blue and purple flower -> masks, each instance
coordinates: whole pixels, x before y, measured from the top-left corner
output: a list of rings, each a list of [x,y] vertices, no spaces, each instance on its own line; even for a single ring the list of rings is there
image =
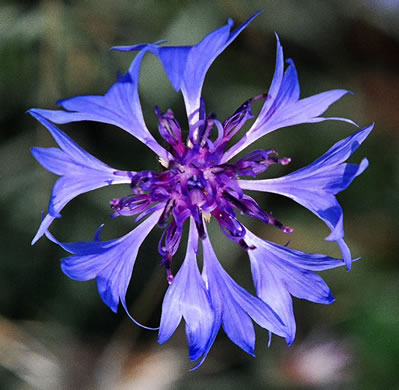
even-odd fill
[[[197,366],[205,359],[221,327],[232,341],[248,353],[254,355],[255,337],[253,321],[270,332],[285,338],[288,344],[294,341],[296,328],[291,296],[327,305],[335,300],[332,293],[321,277],[314,272],[345,265],[350,270],[352,257],[344,238],[342,210],[335,195],[349,186],[351,182],[367,168],[367,158],[358,165],[345,162],[371,132],[373,126],[361,129],[333,146],[321,157],[308,166],[279,178],[254,179],[275,164],[288,165],[290,158],[280,158],[274,149],[253,151],[236,156],[261,137],[282,127],[328,120],[340,120],[355,124],[348,119],[321,116],[330,106],[349,91],[333,90],[302,99],[294,62],[289,59],[285,70],[282,46],[277,36],[277,56],[274,76],[268,92],[247,100],[229,117],[222,122],[212,113],[207,113],[201,92],[206,73],[214,60],[258,14],[247,21],[231,32],[233,21],[208,35],[198,45],[176,47],[151,44],[113,48],[122,51],[139,51],[127,73],[120,77],[104,96],[80,96],[60,101],[61,110],[30,109],[30,113],[48,129],[59,148],[33,148],[32,153],[42,166],[59,176],[51,195],[47,214],[42,221],[33,243],[45,235],[72,255],[61,260],[61,268],[70,278],[82,281],[96,279],[101,298],[116,313],[120,302],[127,312],[125,297],[140,246],[156,225],[164,230],[158,247],[169,285],[163,301],[158,342],[166,343],[184,318],[191,361],[200,360]],[[342,260],[319,254],[309,254],[270,242],[258,237],[240,222],[238,214],[254,217],[289,234],[292,230],[263,210],[244,190],[276,193],[290,198],[308,209],[325,222],[332,232],[326,240],[336,241],[342,252]],[[61,243],[47,230],[67,203],[79,195],[92,190],[114,184],[124,184],[130,187],[126,196],[110,201],[115,216],[136,217],[134,229],[123,237],[108,241],[100,240],[100,228],[92,242]],[[162,171],[120,171],[107,165],[82,149],[54,125],[76,121],[94,121],[112,124],[128,132],[150,148],[158,157],[163,167]],[[141,62],[147,52],[159,58],[173,87],[183,95],[188,121],[183,129],[170,109],[164,112],[156,106],[159,133],[169,146],[167,150],[152,136],[144,121],[138,93],[138,84]],[[222,267],[211,244],[206,225],[213,217],[226,237],[248,253],[257,296],[252,295],[236,283]],[[177,273],[172,262],[181,242],[184,228],[189,225],[186,256]],[[256,101],[264,101],[260,113],[249,128],[235,144],[232,139],[253,116],[250,106]],[[197,263],[199,241],[202,245],[203,265],[202,272]]]

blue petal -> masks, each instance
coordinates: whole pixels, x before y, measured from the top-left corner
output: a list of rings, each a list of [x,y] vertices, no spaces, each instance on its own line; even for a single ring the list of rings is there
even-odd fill
[[[34,148],[39,156],[46,150],[48,155],[43,155],[43,166],[51,171],[51,167],[47,168],[45,164],[47,160],[53,160],[61,169],[65,163],[71,162],[76,165],[80,164],[97,170],[111,169],[110,167],[88,153],[74,142],[68,136],[37,112],[37,110],[29,110],[28,112],[47,128],[62,151],[62,152],[55,148],[44,149],[40,148]],[[65,172],[71,167],[67,166],[64,170]],[[60,159],[59,163],[55,160]]]
[[[176,91],[181,90],[185,101],[187,114],[190,119],[194,119],[193,114],[199,109],[202,86],[207,72],[212,63],[217,57],[239,34],[257,16],[262,12],[258,12],[250,18],[231,33],[230,32],[233,22],[230,18],[226,25],[209,34],[200,42],[196,45],[175,47],[171,46],[159,47],[152,46],[149,50],[159,57],[164,67],[169,79]],[[131,50],[138,50],[137,46],[115,48],[114,49],[126,51]]]
[[[234,282],[224,271],[221,267],[218,261],[208,238],[202,241],[203,245],[204,267],[203,272],[203,276],[207,284],[211,301],[217,316],[219,325],[223,325],[223,328],[228,336],[232,341],[246,352],[254,356],[255,340],[255,334],[252,322],[249,316],[235,300],[230,291],[231,286]]]
[[[60,212],[67,203],[77,196],[83,193],[112,184],[130,183],[129,176],[114,175],[116,170],[110,167],[82,149],[65,134],[50,122],[35,112],[29,112],[48,129],[60,148],[32,148],[32,154],[43,167],[56,174],[61,176],[55,184],[50,198],[49,207],[49,213],[43,220],[32,242],[33,245],[44,233],[48,228],[54,219],[60,217]]]
[[[182,265],[172,282],[165,295],[162,307],[161,321],[158,340],[161,344],[167,341],[173,335],[183,316],[186,323],[186,332],[190,354],[190,359],[193,361],[199,359],[206,351],[207,346],[212,333],[214,317],[205,284],[201,277],[196,260],[198,237],[195,224],[191,218],[190,231],[186,256]]]
[[[313,167],[321,168],[326,166],[337,165],[346,160],[355,152],[373,130],[374,124],[360,130],[348,137],[340,141],[335,144],[322,156],[318,159],[313,162],[310,166]],[[299,170],[301,171],[306,168]]]
[[[62,100],[57,103],[68,111],[58,110],[53,110],[31,109],[30,113],[37,113],[51,121],[59,124],[80,121],[95,121],[107,123],[115,125],[127,131],[145,144],[163,159],[167,161],[170,156],[168,152],[156,141],[147,128],[145,124],[141,108],[138,91],[138,86],[139,74],[142,58],[152,45],[146,45],[143,49],[141,44],[142,51],[137,55],[128,72],[117,81],[104,96],[78,96],[73,98]]]
[[[203,276],[207,284],[212,304],[216,313],[220,320],[227,335],[232,341],[249,354],[254,354],[255,336],[252,320],[258,323],[260,326],[284,337],[287,337],[287,328],[273,310],[264,302],[260,299],[251,295],[244,289],[237,284],[224,270],[217,259],[214,251],[208,238],[203,241],[204,264]]]
[[[288,248],[260,239],[247,229],[245,240],[248,245],[254,245],[255,249],[248,251],[251,263],[251,269],[258,296],[272,308],[288,326],[289,334],[286,339],[288,344],[292,343],[295,337],[296,324],[293,311],[291,295],[317,303],[328,304],[333,302],[334,298],[330,290],[321,277],[310,270],[323,270],[345,265],[344,261],[319,254],[310,254]]]
[[[276,312],[287,327],[287,335],[286,339],[288,346],[294,341],[296,332],[296,324],[293,309],[292,299],[283,282],[273,271],[266,261],[255,261],[256,257],[256,253],[251,250],[249,253],[251,262],[251,271],[258,296],[264,301]]]
[[[325,222],[332,232],[326,239],[337,241],[349,271],[352,260],[349,249],[344,241],[343,216],[342,209],[334,195],[347,188],[355,178],[361,174],[368,166],[368,160],[364,158],[359,165],[343,163],[347,158],[356,150],[372,130],[372,125],[355,133],[351,136],[337,143],[321,157],[308,166],[285,176],[276,179],[256,180],[240,180],[239,184],[242,189],[271,192],[280,194],[288,197],[307,208]]]
[[[338,100],[349,91],[343,90],[333,90],[325,92],[306,98],[300,100],[299,97],[300,90],[297,73],[292,59],[287,60],[289,66],[284,73],[284,66],[283,51],[277,34],[277,51],[275,73],[264,104],[255,122],[243,137],[225,153],[222,162],[226,162],[241,151],[261,137],[268,133],[280,128],[303,123],[307,123],[318,122],[331,119],[345,121],[350,123],[356,125],[353,121],[343,118],[328,118],[320,117],[328,108],[332,104]]]
[[[125,300],[126,292],[128,287],[139,248],[147,236],[157,223],[162,212],[162,209],[155,212],[131,232],[120,238],[108,241],[77,242],[71,243],[61,243],[47,231],[45,233],[48,238],[73,255],[61,260],[61,268],[66,275],[75,280],[84,281],[96,279],[99,293],[105,304],[109,306],[112,311],[116,312],[120,301],[126,307]]]

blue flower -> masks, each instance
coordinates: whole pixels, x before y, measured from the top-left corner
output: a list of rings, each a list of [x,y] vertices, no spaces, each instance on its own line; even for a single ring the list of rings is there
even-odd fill
[[[59,101],[62,110],[30,109],[30,113],[48,129],[59,148],[33,148],[32,153],[42,166],[60,177],[53,188],[47,214],[43,219],[33,243],[45,235],[72,255],[61,260],[61,269],[72,279],[83,281],[95,279],[101,299],[116,313],[120,302],[132,320],[137,323],[127,310],[125,298],[140,246],[155,226],[164,228],[158,247],[169,285],[163,301],[158,341],[163,344],[172,336],[182,319],[185,323],[190,359],[202,365],[221,327],[232,341],[249,354],[254,355],[255,341],[254,322],[273,333],[285,338],[289,345],[294,341],[296,328],[291,296],[327,305],[335,300],[326,283],[314,272],[345,265],[350,270],[352,258],[344,237],[342,208],[335,197],[369,166],[366,158],[358,165],[345,162],[371,132],[373,126],[369,126],[338,142],[321,157],[308,166],[279,178],[269,179],[253,179],[275,164],[288,165],[291,158],[280,158],[274,149],[253,151],[231,160],[259,138],[282,127],[337,119],[355,125],[350,119],[321,117],[329,106],[349,91],[333,90],[301,99],[297,73],[292,59],[285,70],[282,46],[277,36],[277,55],[274,76],[269,90],[244,102],[230,117],[220,122],[213,113],[207,114],[201,92],[206,73],[215,59],[258,14],[231,32],[233,21],[208,35],[196,45],[179,47],[148,44],[113,48],[122,51],[139,51],[127,73],[120,77],[104,96],[81,96]],[[289,233],[293,231],[261,208],[244,190],[276,193],[290,198],[308,209],[325,222],[332,232],[326,240],[337,241],[344,259],[336,259],[320,254],[306,253],[263,240],[247,229],[239,220],[238,214],[247,215]],[[116,184],[130,185],[128,195],[110,201],[114,216],[136,217],[134,230],[122,237],[108,241],[100,240],[101,227],[90,242],[61,243],[48,231],[50,225],[68,203],[78,195],[102,187]],[[121,171],[110,167],[82,149],[54,125],[76,121],[94,121],[112,124],[128,132],[150,148],[158,157],[164,169],[160,171]],[[147,52],[159,58],[173,87],[183,95],[188,119],[188,134],[186,138],[171,109],[164,112],[155,106],[159,133],[169,146],[169,151],[158,143],[147,128],[142,113],[138,92],[138,81],[142,59]],[[213,216],[225,236],[248,253],[257,296],[251,294],[237,284],[223,268],[216,256],[205,225]],[[189,231],[186,256],[178,272],[172,262],[181,241],[184,228],[188,223]],[[231,146],[231,140],[253,116],[251,109],[252,103],[263,99],[263,106],[249,129]],[[197,264],[198,242],[202,243],[203,267],[201,272]]]

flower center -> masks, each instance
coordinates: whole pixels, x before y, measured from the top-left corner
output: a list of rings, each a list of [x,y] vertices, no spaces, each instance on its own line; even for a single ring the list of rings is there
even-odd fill
[[[159,133],[170,146],[173,158],[163,164],[167,170],[160,172],[151,171],[131,172],[131,194],[111,201],[111,207],[115,212],[113,216],[131,216],[138,215],[139,220],[156,209],[164,208],[157,225],[164,229],[159,245],[159,251],[163,258],[162,263],[166,266],[169,283],[173,278],[170,269],[173,256],[178,249],[186,219],[193,217],[201,240],[205,238],[204,217],[214,216],[226,236],[245,250],[254,249],[244,241],[246,230],[237,218],[236,212],[259,219],[268,224],[274,225],[287,233],[292,232],[290,228],[286,227],[269,214],[263,211],[254,199],[243,193],[236,180],[243,176],[256,176],[266,170],[270,165],[279,163],[285,165],[291,162],[289,158],[279,159],[276,150],[257,150],[249,153],[234,163],[220,163],[226,146],[229,141],[252,116],[250,106],[252,102],[263,97],[262,95],[246,102],[229,118],[222,124],[211,114],[206,119],[203,101],[199,110],[199,120],[191,126],[187,141],[183,143],[181,128],[170,109],[162,114],[159,109],[154,108],[159,120]],[[216,140],[212,141],[210,135],[214,129],[218,130]]]

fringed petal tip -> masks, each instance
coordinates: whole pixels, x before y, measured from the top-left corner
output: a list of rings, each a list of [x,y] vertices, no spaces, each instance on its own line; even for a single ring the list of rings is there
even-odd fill
[[[260,10],[255,13],[245,22],[242,24],[246,27],[249,24],[258,16],[264,12],[264,10],[262,9]]]
[[[60,245],[58,241],[56,240],[54,236],[52,236],[48,229],[55,217],[50,216],[48,213],[46,216],[44,211],[42,211],[41,214],[41,223],[37,232],[31,242],[32,247],[43,235],[46,235],[49,240],[59,245]]]
[[[287,328],[277,313],[263,300],[250,294],[236,283],[226,272],[218,261],[208,238],[202,241],[203,247],[204,264],[203,277],[207,280],[207,284],[210,298],[212,305],[220,318],[218,322],[222,325],[225,332],[234,343],[250,355],[255,356],[254,352],[255,346],[255,334],[253,325],[253,321],[263,328],[283,337],[288,337],[289,333]]]
[[[104,303],[116,314],[120,302],[131,320],[138,325],[143,328],[151,330],[158,330],[141,324],[130,315],[125,302],[125,298],[127,290],[133,270],[139,248],[144,240],[156,224],[162,212],[156,211],[132,231],[124,236],[120,238],[109,241],[100,241],[100,236],[101,226],[97,231],[93,241],[86,241],[66,243],[62,243],[55,238],[46,228],[43,232],[49,240],[60,246],[72,255],[61,260],[61,269],[67,276],[74,280],[85,281],[96,279],[98,292]]]
[[[244,137],[240,140],[227,151],[223,157],[222,161],[226,162],[261,137],[275,130],[286,127],[306,123],[312,123],[333,120],[343,121],[355,126],[359,127],[355,122],[347,118],[333,117],[325,117],[321,116],[330,106],[350,91],[339,89],[324,92],[304,98],[300,99],[300,90],[298,78],[294,63],[291,59],[285,61],[290,65],[284,71],[284,64],[283,49],[280,43],[279,36],[275,34],[277,42],[276,59],[275,72],[268,92],[268,96],[257,118]]]
[[[263,11],[259,11],[230,33],[230,30],[234,23],[232,19],[228,20],[226,25],[206,35],[200,42],[195,45],[189,46],[168,46],[158,47],[155,45],[149,45],[147,49],[159,58],[171,83],[176,91],[181,90],[185,101],[187,114],[189,117],[198,109],[202,86],[206,74],[211,64],[220,54],[240,33],[256,17]],[[134,45],[132,46],[115,46],[113,50],[125,51],[142,50],[146,50],[145,45]]]
[[[312,302],[322,304],[331,304],[336,300],[330,289],[321,277],[312,271],[320,271],[344,265],[344,261],[319,254],[307,253],[285,247],[260,239],[247,229],[245,241],[257,248],[249,252],[251,271],[258,296],[272,308],[286,324],[287,330],[285,337],[288,346],[295,340],[296,327],[292,301],[292,296]]]
[[[361,259],[361,257],[358,257],[354,259],[350,259],[350,261],[346,262],[345,260],[345,264],[346,266],[347,272],[350,272],[352,267],[352,263],[357,261]]]
[[[26,109],[25,113],[30,115],[36,117],[37,114],[41,115],[40,114],[40,113],[42,110],[43,109],[35,108],[31,108],[27,110]]]
[[[44,235],[42,234],[38,232],[37,232],[33,238],[31,242],[31,246],[35,245],[39,239]]]
[[[291,336],[290,336],[285,339],[287,346],[291,346],[295,340],[296,335],[295,334]]]
[[[336,299],[331,290],[329,289],[326,295],[327,296],[321,297],[323,298],[319,300],[321,301],[314,302],[318,304],[328,305],[333,303],[337,300]]]
[[[119,297],[119,299],[115,300],[109,295],[104,294],[100,294],[101,297],[104,303],[116,314],[117,314],[119,306],[119,302],[123,307],[127,315],[133,323],[144,329],[152,331],[158,331],[159,327],[155,328],[144,325],[138,321],[132,316],[127,307],[126,302],[124,297]]]
[[[128,52],[133,51],[139,51],[144,49],[150,46],[155,46],[167,43],[167,40],[160,40],[153,43],[140,44],[132,45],[126,45],[114,46],[109,49],[109,50],[118,51]]]
[[[208,352],[206,352],[206,353],[196,365],[190,369],[189,368],[189,372],[195,371],[196,370],[200,367],[202,366],[202,365],[205,361],[207,357]]]
[[[135,324],[144,329],[154,331],[158,331],[159,329],[159,327],[153,328],[155,327],[149,327],[145,325],[142,324],[135,319],[134,318],[130,313],[128,309],[126,304],[125,299],[121,299],[120,301],[125,311],[128,316]]]
[[[24,112],[30,115],[41,122],[41,119],[45,119],[40,113],[46,110],[35,108],[31,108],[27,110]]]

